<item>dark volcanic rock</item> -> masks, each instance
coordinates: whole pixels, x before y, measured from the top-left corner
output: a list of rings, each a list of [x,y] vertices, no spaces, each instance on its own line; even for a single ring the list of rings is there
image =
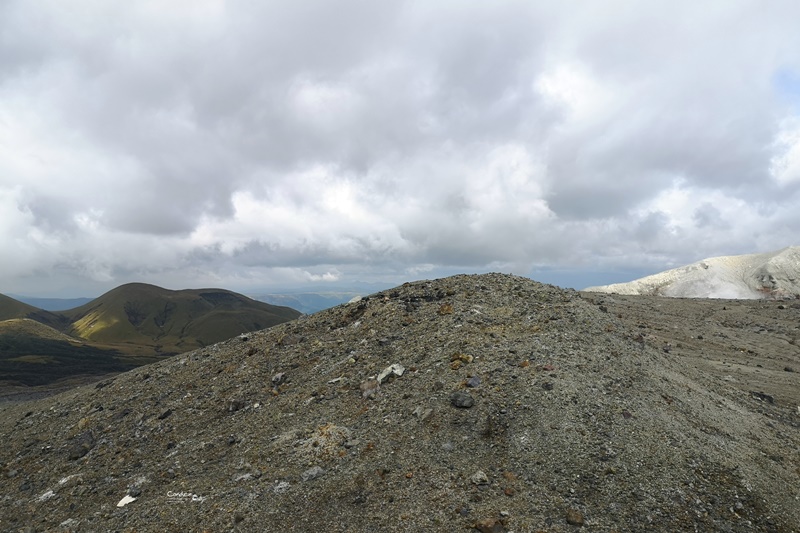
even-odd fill
[[[800,530],[800,508],[796,501],[800,484],[800,416],[797,411],[800,374],[781,370],[799,364],[797,346],[788,342],[796,332],[754,333],[735,303],[702,310],[696,329],[689,328],[685,312],[658,313],[652,300],[603,296],[604,313],[584,295],[512,276],[489,274],[410,283],[372,297],[198,350],[121,375],[103,387],[87,386],[39,401],[0,406],[0,475],[0,531],[453,531],[466,530],[493,531],[674,531],[787,532]],[[759,342],[782,337],[782,360],[759,359]],[[739,361],[736,368],[702,353],[716,348]],[[404,372],[380,383],[377,376],[393,365]],[[783,309],[781,315],[792,321],[797,310]]]
[[[454,393],[451,397],[451,402],[455,407],[464,408],[470,408],[474,406],[475,402],[474,398],[468,393],[459,391]]]

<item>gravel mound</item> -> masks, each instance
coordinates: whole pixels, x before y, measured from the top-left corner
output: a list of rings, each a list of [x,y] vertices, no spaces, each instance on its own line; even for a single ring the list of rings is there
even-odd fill
[[[721,298],[734,299],[791,298],[800,297],[800,247],[789,247],[775,252],[710,258],[685,266],[649,276],[629,282],[588,288],[585,291],[612,293],[627,295],[655,295],[684,298]]]
[[[50,398],[2,407],[0,421],[5,443],[0,453],[0,530],[5,531],[475,531],[487,532],[572,531],[800,531],[800,418],[793,396],[769,390],[750,391],[744,379],[729,380],[693,363],[702,351],[674,338],[683,320],[628,300],[563,290],[510,275],[486,274],[412,283],[281,325],[201,349]],[[788,391],[800,389],[796,374],[785,370]],[[785,343],[787,360],[800,361],[795,344]],[[781,309],[795,322],[800,309]]]

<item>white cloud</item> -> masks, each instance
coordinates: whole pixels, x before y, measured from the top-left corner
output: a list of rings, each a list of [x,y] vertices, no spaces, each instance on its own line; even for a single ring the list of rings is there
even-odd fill
[[[770,171],[772,177],[781,185],[788,185],[796,182],[800,182],[800,119],[792,119],[790,120],[785,120],[775,142],[775,149],[777,153],[771,160]]]
[[[694,261],[700,256],[767,250],[793,244],[800,229],[800,140],[793,73],[799,71],[798,3],[778,2],[766,9],[754,3],[585,2],[577,5],[541,4],[512,0],[467,6],[460,2],[373,4],[356,1],[284,4],[215,1],[162,3],[32,2],[13,0],[0,4],[0,239],[3,255],[15,259],[0,266],[0,292],[142,280],[164,284],[240,286],[334,280],[403,278],[463,270],[510,269],[525,275],[532,267],[647,268]]]

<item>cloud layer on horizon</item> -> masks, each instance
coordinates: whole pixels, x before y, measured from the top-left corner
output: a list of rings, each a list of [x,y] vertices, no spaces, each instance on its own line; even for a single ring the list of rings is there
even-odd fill
[[[502,1],[467,7],[457,2],[269,2],[227,1],[106,3],[10,1],[0,4],[0,250],[0,293],[141,280],[176,286],[220,285],[238,287],[337,279],[396,280],[455,270],[503,270],[525,275],[539,267],[590,269],[668,268],[710,256],[771,250],[794,244],[800,227],[800,68],[800,4],[741,2],[561,2]]]

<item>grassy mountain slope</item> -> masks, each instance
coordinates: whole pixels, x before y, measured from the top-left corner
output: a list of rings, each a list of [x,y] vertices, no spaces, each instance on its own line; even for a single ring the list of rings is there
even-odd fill
[[[4,320],[20,318],[24,318],[33,313],[40,311],[38,308],[24,303],[4,295],[0,293],[0,320]]]
[[[0,321],[12,319],[27,318],[31,319],[59,330],[63,329],[67,324],[67,318],[60,314],[44,310],[22,302],[2,294],[0,294]]]
[[[161,353],[177,352],[191,349],[227,339],[243,332],[266,328],[299,317],[300,313],[290,308],[274,306],[253,300],[233,292],[220,289],[197,289],[174,291],[142,283],[132,283],[115,288],[89,303],[62,313],[68,318],[71,325],[66,331],[71,335],[95,342],[110,343],[123,343],[149,346]]]
[[[121,286],[80,307],[56,313],[43,310],[0,294],[0,379],[2,391],[19,386],[49,386],[61,380],[84,376],[94,376],[123,371],[162,359],[166,356],[219,342],[243,333],[263,329],[297,318],[301,314],[291,308],[272,306],[223,289],[206,289],[173,291],[146,284],[134,283]]]
[[[29,318],[19,318],[0,321],[0,379],[12,384],[31,386],[48,384],[70,375],[99,375],[128,370],[137,366],[118,357],[119,353],[113,349],[90,345]]]

